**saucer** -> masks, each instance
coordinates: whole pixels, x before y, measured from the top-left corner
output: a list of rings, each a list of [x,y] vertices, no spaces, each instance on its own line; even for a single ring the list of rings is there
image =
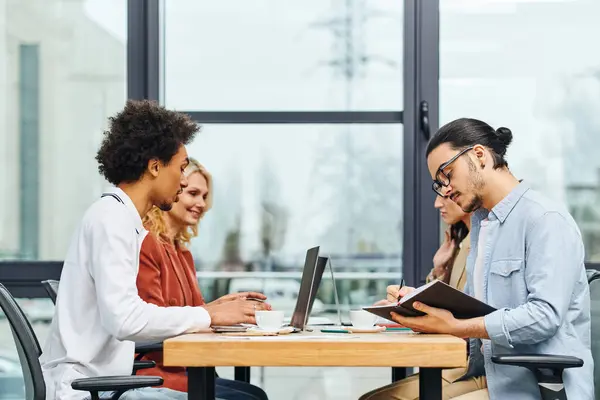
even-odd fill
[[[367,328],[362,328],[351,326],[347,326],[349,327],[343,327],[343,329],[345,329],[353,333],[377,333],[382,332],[386,330],[386,326],[374,326]]]
[[[278,335],[289,334],[293,332],[294,331],[294,327],[283,327],[278,330],[264,330],[256,326],[257,327],[252,327],[248,328],[247,332],[250,333],[260,334],[267,335]]]

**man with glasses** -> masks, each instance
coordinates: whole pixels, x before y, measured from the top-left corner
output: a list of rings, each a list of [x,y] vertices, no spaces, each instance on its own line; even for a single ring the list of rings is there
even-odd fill
[[[410,318],[394,315],[396,321],[417,331],[449,334],[470,339],[469,377],[485,370],[488,388],[466,395],[459,399],[540,399],[540,392],[534,374],[526,368],[492,363],[490,356],[502,354],[547,354],[572,355],[584,360],[584,367],[564,370],[563,377],[568,399],[594,399],[593,362],[590,347],[590,299],[584,263],[584,249],[581,236],[575,222],[564,207],[554,203],[515,178],[508,168],[505,155],[513,135],[507,127],[495,130],[485,122],[472,119],[459,119],[442,127],[431,140],[427,148],[427,161],[435,192],[454,201],[466,212],[473,212],[471,228],[471,252],[467,261],[467,293],[495,307],[496,311],[484,317],[464,320],[455,319],[450,312],[420,304],[414,306],[427,314],[422,317]],[[406,295],[413,288],[403,288],[399,294]]]

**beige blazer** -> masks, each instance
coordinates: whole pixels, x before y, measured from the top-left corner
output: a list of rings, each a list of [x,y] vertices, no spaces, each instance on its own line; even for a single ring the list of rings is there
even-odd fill
[[[466,283],[466,263],[468,255],[470,251],[470,235],[469,233],[461,243],[459,252],[453,264],[452,270],[449,282],[449,285],[459,290],[464,291],[464,287]],[[427,278],[427,282],[433,280],[433,268]]]
[[[463,291],[466,284],[466,264],[468,255],[470,251],[471,244],[470,237],[469,233],[461,243],[459,252],[453,264],[452,272],[450,277],[449,284],[450,285],[462,291]]]

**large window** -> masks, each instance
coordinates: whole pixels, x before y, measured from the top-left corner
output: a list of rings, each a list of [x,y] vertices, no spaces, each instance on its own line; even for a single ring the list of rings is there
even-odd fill
[[[0,3],[0,99],[0,183],[0,259],[60,260],[64,258],[70,237],[83,212],[93,199],[101,193],[104,182],[97,172],[94,156],[109,116],[123,106],[125,97],[126,3],[118,0],[93,0],[81,1],[59,0],[36,1],[30,0],[8,0]]]
[[[499,1],[464,1],[442,0],[440,7],[440,125],[458,117],[469,116],[484,120],[496,127],[507,126],[513,131],[514,141],[506,156],[514,173],[548,196],[568,205],[583,234],[587,261],[600,262],[600,158],[597,150],[600,146],[600,120],[598,112],[600,105],[600,52],[595,50],[600,32],[597,18],[600,13],[600,2],[593,0],[561,1],[548,2],[507,0]]]
[[[382,295],[386,284],[397,281],[402,267],[403,227],[403,134],[401,115],[403,100],[403,4],[384,1],[323,2],[314,0],[293,4],[267,0],[251,3],[233,0],[222,2],[165,0],[162,31],[163,54],[162,99],[166,106],[188,111],[204,126],[198,138],[187,151],[207,166],[215,179],[215,206],[202,223],[199,237],[192,242],[200,284],[210,299],[241,287],[273,292],[270,298],[276,304],[279,299],[289,315],[293,309],[306,248],[319,244],[322,255],[330,255],[336,273],[342,274],[338,280],[340,300],[347,308],[371,303]],[[321,294],[325,312],[336,312],[334,300],[328,290]],[[280,288],[289,284],[291,293]],[[259,118],[262,124],[248,124]],[[221,125],[204,124],[218,120]]]
[[[206,166],[214,178],[214,205],[200,224],[199,236],[191,242],[200,286],[207,300],[238,290],[259,290],[267,294],[269,302],[289,318],[295,306],[306,249],[319,244],[322,255],[328,255],[335,274],[336,291],[327,272],[323,278],[310,320],[314,322],[336,322],[338,309],[348,321],[347,310],[373,303],[385,294],[385,286],[399,281],[403,265],[405,221],[404,189],[406,141],[402,112],[404,101],[403,2],[375,1],[327,1],[281,2],[270,0],[251,2],[228,0],[223,2],[164,0],[162,97],[165,106],[188,111],[202,126],[202,131],[187,152]],[[389,370],[294,368],[253,368],[253,382],[260,383],[272,399],[299,396],[315,398],[348,398],[389,381]],[[230,376],[231,371],[223,368],[219,376]]]
[[[281,272],[297,272],[283,275],[299,280],[306,249],[315,245],[321,245],[321,254],[330,256],[340,283],[340,299],[344,304],[365,305],[382,296],[386,284],[397,281],[401,265],[402,245],[402,125],[205,125],[197,139],[188,148],[188,153],[202,162],[214,177],[214,206],[201,223],[199,237],[193,241],[192,248],[202,287],[206,290],[211,277],[223,276],[222,272],[231,272],[230,278],[246,275],[247,285],[260,285],[254,289],[262,289]],[[205,293],[210,298],[223,294],[243,283],[227,281],[213,293]],[[287,312],[292,313],[295,300],[285,306]],[[273,296],[286,297],[285,291],[278,296],[274,291]]]
[[[418,284],[428,271],[437,245],[438,222],[423,157],[428,131],[437,127],[437,10],[435,2],[373,0],[280,2],[273,0],[244,1],[172,0],[8,0],[0,3],[0,56],[7,60],[0,67],[0,180],[0,279],[19,299],[43,342],[48,330],[47,322],[53,310],[40,287],[40,279],[57,279],[69,241],[86,208],[99,196],[107,184],[99,175],[94,157],[110,116],[122,108],[126,97],[158,100],[169,108],[189,113],[203,128],[187,151],[205,165],[214,177],[214,208],[202,219],[198,237],[191,242],[201,288],[207,300],[242,289],[265,290],[271,303],[289,318],[296,301],[305,251],[316,244],[331,258],[337,288],[334,292],[329,272],[324,277],[313,309],[315,317],[337,322],[338,298],[345,321],[348,309],[370,304],[385,295],[385,286],[404,276],[409,284]],[[299,395],[312,398],[348,398],[389,382],[389,369],[303,368],[268,368],[252,375],[253,382],[262,384],[273,399]],[[0,374],[19,387],[14,348],[8,339],[0,347]],[[6,321],[0,317],[0,339],[10,336]],[[222,368],[219,376],[231,376],[231,368]],[[430,115],[420,106],[427,101]],[[2,365],[4,352],[10,360]]]
[[[18,269],[22,266],[11,265],[11,260],[62,260],[76,225],[91,202],[101,193],[105,183],[98,173],[94,156],[107,124],[107,117],[122,108],[126,95],[126,2],[119,0],[91,0],[83,1],[61,0],[6,0],[0,2],[0,120],[0,251],[0,260],[8,265],[1,275],[4,284],[10,269]],[[4,315],[0,310],[0,399],[14,399],[25,398],[23,374],[11,332]],[[39,342],[44,344],[54,309],[51,300],[46,298],[17,299],[37,332]],[[15,271],[27,276],[27,272]]]
[[[403,2],[382,0],[372,1],[325,1],[319,0],[282,2],[275,0],[246,1],[234,0],[212,1],[200,0],[165,0],[164,62],[165,72],[165,105],[186,110],[386,110],[402,110],[402,92]]]
[[[325,0],[285,1],[269,0],[0,0],[0,113],[0,281],[17,295],[43,343],[52,308],[39,286],[40,279],[57,278],[71,236],[84,211],[107,185],[98,173],[94,158],[109,116],[122,108],[126,97],[159,100],[168,107],[187,112],[204,127],[187,151],[207,167],[214,177],[214,207],[201,222],[199,236],[191,242],[201,288],[208,300],[238,289],[264,290],[275,307],[291,316],[306,248],[316,245],[332,259],[342,311],[370,303],[385,294],[385,286],[405,276],[408,284],[419,285],[429,270],[437,244],[439,224],[423,153],[428,139],[442,123],[465,116],[483,119],[496,127],[509,126],[515,137],[507,157],[512,170],[545,194],[567,205],[583,232],[588,262],[600,263],[600,159],[596,154],[600,144],[600,54],[598,48],[600,4],[597,0]],[[269,368],[251,378],[268,390],[270,398],[348,398],[389,382],[389,370]],[[0,314],[0,398],[11,388],[23,389],[16,354],[5,319]],[[325,276],[313,311],[334,323],[337,311],[330,278]],[[222,368],[220,376],[231,376],[231,369]]]

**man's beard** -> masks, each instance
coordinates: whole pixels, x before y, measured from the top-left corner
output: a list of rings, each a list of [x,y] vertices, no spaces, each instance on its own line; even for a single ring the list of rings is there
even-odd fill
[[[482,207],[483,203],[482,197],[480,193],[485,186],[485,184],[474,162],[468,157],[469,170],[470,190],[474,194],[472,199],[466,207],[462,208],[465,213],[471,213],[477,210]]]
[[[476,194],[468,205],[461,209],[466,213],[471,213],[477,210],[482,207],[482,203],[483,203],[481,196],[478,194]]]

